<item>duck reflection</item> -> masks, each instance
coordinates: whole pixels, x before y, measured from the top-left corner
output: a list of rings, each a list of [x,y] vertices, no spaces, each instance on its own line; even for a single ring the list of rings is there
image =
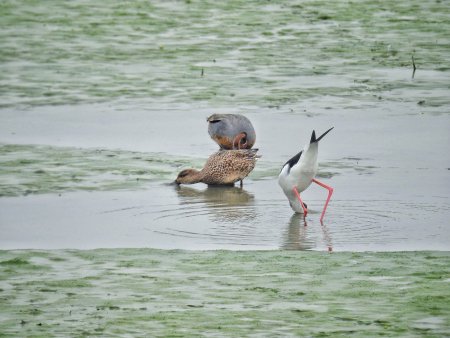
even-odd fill
[[[312,229],[308,226],[306,218],[301,214],[296,213],[292,215],[289,221],[286,233],[281,247],[286,250],[311,250],[316,248],[317,244],[313,237]],[[328,251],[332,252],[332,245],[331,238],[328,231],[327,227],[321,222],[321,229],[324,243],[327,247]]]
[[[211,217],[212,221],[217,222],[244,222],[248,220],[253,220],[256,216],[254,205],[254,195],[239,187],[213,186],[209,186],[205,189],[198,189],[186,186],[177,186],[176,190],[180,199],[183,204],[188,204],[196,205],[197,209],[199,204],[203,204],[205,206],[205,210]]]

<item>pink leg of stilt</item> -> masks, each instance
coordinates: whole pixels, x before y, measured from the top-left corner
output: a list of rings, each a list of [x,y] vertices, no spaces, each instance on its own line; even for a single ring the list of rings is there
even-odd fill
[[[328,195],[323,211],[321,215],[320,221],[322,222],[326,211],[326,209],[333,193],[334,189],[331,187],[315,179],[312,180],[312,181],[317,184],[327,189],[328,191]]]
[[[299,200],[304,212],[304,215],[306,218],[307,214],[307,210],[305,206],[305,205],[301,199],[300,195],[296,187],[293,188],[294,193],[298,199]]]

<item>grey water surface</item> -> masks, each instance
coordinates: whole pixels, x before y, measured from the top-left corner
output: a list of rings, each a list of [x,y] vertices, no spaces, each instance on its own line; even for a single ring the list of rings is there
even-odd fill
[[[450,7],[446,0],[276,1],[176,1],[27,1],[5,0],[0,2],[0,337],[118,336],[195,337],[203,336],[440,337],[450,336],[450,221]],[[213,113],[243,113],[254,123],[261,158],[242,188],[210,188],[200,185],[178,187],[170,184],[182,168],[200,168],[217,146],[208,136],[206,118]],[[318,222],[327,192],[315,184],[302,194],[311,211],[306,218],[294,214],[276,181],[281,166],[307,143],[313,130],[320,134],[331,127],[335,127],[320,143],[318,178],[335,189],[323,223]]]
[[[385,2],[372,1],[327,3],[319,1],[278,3],[170,1],[90,4],[83,2],[49,2],[34,4],[8,1],[1,4],[0,99],[0,248],[68,248],[137,247],[204,249],[327,249],[358,251],[449,250],[450,234],[448,223],[450,182],[449,133],[450,39],[449,8],[439,1]],[[208,156],[218,148],[207,135],[206,117],[211,113],[244,113],[255,124],[261,159],[242,189],[207,189],[201,185],[178,188],[168,185],[182,168],[201,168]],[[333,125],[335,129],[321,141],[319,178],[336,189],[323,225],[317,221],[327,192],[315,186],[303,194],[312,211],[305,220],[293,214],[276,181],[280,166],[304,146],[314,128],[319,134]]]
[[[225,188],[207,187],[201,184],[180,187],[170,184],[181,169],[189,167],[201,168],[208,155],[216,150],[216,145],[207,137],[205,111],[190,112],[170,111],[171,120],[158,116],[155,129],[142,127],[139,122],[126,128],[117,120],[123,112],[111,112],[110,133],[100,132],[104,127],[91,120],[99,115],[94,111],[74,127],[63,126],[66,118],[58,111],[39,108],[33,114],[45,114],[47,118],[35,119],[33,131],[17,117],[6,127],[16,131],[17,143],[29,144],[33,136],[42,144],[51,144],[53,138],[62,145],[2,145],[2,152],[2,235],[0,240],[2,248],[59,248],[140,247],[198,249],[328,249],[351,251],[448,250],[450,235],[448,224],[449,206],[449,172],[446,168],[447,115],[438,116],[379,113],[379,118],[371,120],[356,111],[341,113],[335,111],[309,118],[290,113],[274,112],[268,109],[246,114],[253,120],[258,132],[257,146],[262,156],[252,174],[244,182],[244,187]],[[315,128],[320,132],[331,125],[336,128],[321,141],[319,179],[334,187],[335,191],[322,226],[318,220],[327,192],[315,184],[303,194],[312,212],[305,219],[293,213],[276,181],[281,165],[309,140],[309,131]],[[135,120],[152,125],[146,112],[134,112]],[[61,135],[47,135],[47,129]],[[112,149],[107,147],[109,142],[115,145]],[[140,151],[121,150],[128,148]]]

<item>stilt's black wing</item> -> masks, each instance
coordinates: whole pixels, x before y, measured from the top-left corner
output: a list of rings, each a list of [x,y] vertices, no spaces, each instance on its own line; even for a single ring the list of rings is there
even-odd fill
[[[291,168],[296,164],[297,164],[301,156],[303,151],[300,151],[299,153],[294,156],[283,165],[283,169],[287,164],[289,165],[288,169],[288,173],[289,173]]]

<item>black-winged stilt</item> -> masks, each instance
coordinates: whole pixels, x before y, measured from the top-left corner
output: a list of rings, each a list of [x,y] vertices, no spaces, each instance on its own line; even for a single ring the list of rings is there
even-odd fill
[[[278,182],[288,199],[291,207],[295,212],[307,215],[307,205],[301,200],[300,193],[307,189],[311,184],[313,182],[328,190],[328,195],[320,219],[321,223],[322,222],[330,199],[333,192],[333,188],[315,179],[318,168],[318,163],[317,159],[318,155],[318,143],[327,133],[333,129],[332,127],[316,139],[315,131],[312,132],[310,143],[305,146],[304,149],[297,154],[284,164],[279,176]]]

